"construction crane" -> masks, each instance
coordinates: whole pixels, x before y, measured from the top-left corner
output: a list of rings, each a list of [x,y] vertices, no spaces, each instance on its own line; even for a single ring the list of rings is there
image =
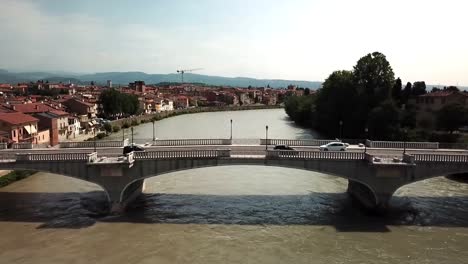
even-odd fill
[[[176,70],[178,71],[176,72],[181,74],[181,83],[184,83],[184,79],[183,79],[185,71],[186,72],[190,72],[195,71],[202,70],[202,68],[195,68],[197,69],[192,69],[180,70]]]

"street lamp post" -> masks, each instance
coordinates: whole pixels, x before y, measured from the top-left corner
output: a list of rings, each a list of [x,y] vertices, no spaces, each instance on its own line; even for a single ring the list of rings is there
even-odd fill
[[[156,121],[152,120],[153,128],[153,143],[155,140],[155,122]]]
[[[94,152],[96,152],[96,129],[97,128],[93,127],[94,142]]]
[[[267,152],[268,148],[268,125],[266,125],[266,138],[265,147],[266,145],[265,149]]]
[[[404,150],[403,154],[406,154],[406,150],[407,138],[407,134],[408,132],[406,128],[403,130],[404,134]]]
[[[125,128],[122,127],[122,141],[126,140],[125,139]]]
[[[368,133],[368,129],[366,126],[365,131],[365,140],[364,144],[365,148],[365,154],[367,150],[367,143]]]
[[[232,141],[232,131],[233,121],[231,118],[230,123],[230,138]]]
[[[339,121],[340,129],[340,141],[342,138],[342,129],[343,121],[341,120]]]
[[[133,131],[133,127],[131,127],[131,138],[132,146],[134,144]]]

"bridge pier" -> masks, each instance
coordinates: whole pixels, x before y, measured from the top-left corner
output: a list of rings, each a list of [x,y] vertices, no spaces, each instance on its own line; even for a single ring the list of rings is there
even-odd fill
[[[383,212],[388,208],[389,202],[393,194],[393,191],[385,190],[380,190],[376,188],[372,188],[366,185],[356,181],[348,180],[348,186],[347,191],[350,196],[357,201],[367,209],[377,212]]]
[[[145,183],[143,179],[132,182],[123,188],[117,188],[114,190],[107,190],[110,200],[110,214],[119,214],[125,211],[126,207],[132,202],[140,195],[141,195],[145,188]]]

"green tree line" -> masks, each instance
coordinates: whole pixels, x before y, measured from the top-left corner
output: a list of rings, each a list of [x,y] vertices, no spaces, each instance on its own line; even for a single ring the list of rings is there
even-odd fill
[[[427,138],[427,135],[417,135],[428,131],[418,131],[416,121],[416,111],[415,106],[409,103],[410,99],[426,93],[426,82],[407,83],[404,88],[400,78],[396,78],[390,64],[383,53],[374,52],[359,59],[352,71],[345,70],[333,72],[324,82],[321,89],[310,95],[288,97],[285,102],[285,111],[296,123],[316,130],[326,137],[331,138],[343,137],[348,138],[362,138],[367,137],[377,140],[401,140],[408,136],[408,130],[414,139]],[[462,106],[445,106],[437,115],[437,127],[450,132],[468,122],[468,113]]]

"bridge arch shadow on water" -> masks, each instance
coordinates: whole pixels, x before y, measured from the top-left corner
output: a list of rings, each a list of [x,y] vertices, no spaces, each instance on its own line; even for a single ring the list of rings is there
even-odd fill
[[[30,193],[0,192],[0,221],[26,222],[39,223],[38,228],[85,228],[98,223],[173,224],[228,225],[275,225],[279,226],[294,225],[333,226],[338,232],[390,232],[389,226],[427,226],[450,227],[468,227],[468,196],[448,197],[433,196],[419,197],[393,197],[389,209],[385,215],[373,215],[364,210],[345,193],[323,193],[313,192],[303,195],[222,195],[143,193],[123,215],[109,217],[105,215],[107,204],[105,191],[95,191],[86,193],[71,192],[63,193]],[[457,217],[453,217],[455,208]],[[425,208],[417,208],[422,204]],[[449,210],[446,205],[452,205]]]

